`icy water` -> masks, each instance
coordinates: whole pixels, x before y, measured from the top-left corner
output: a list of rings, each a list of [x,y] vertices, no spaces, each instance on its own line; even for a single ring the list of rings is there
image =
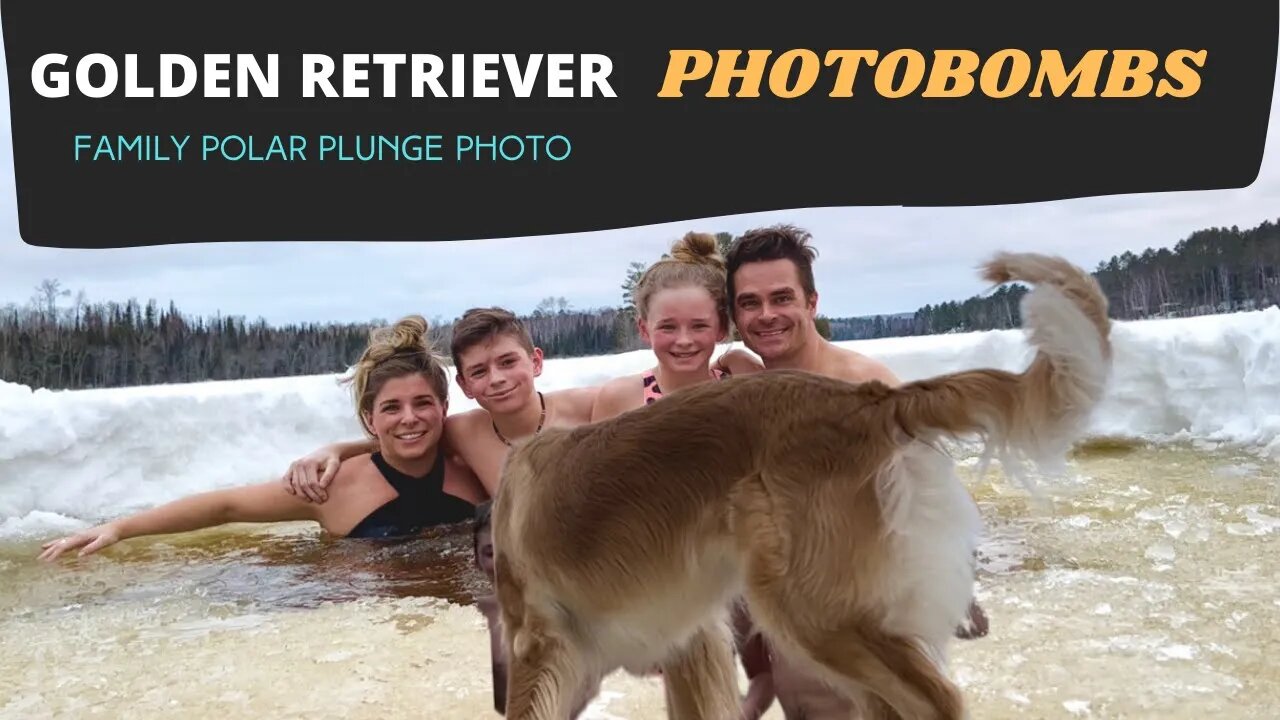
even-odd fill
[[[184,535],[126,541],[95,557],[37,564],[38,541],[0,544],[0,718],[344,718],[497,718],[491,707],[488,643],[483,620],[469,603],[484,582],[471,568],[468,529],[395,545],[324,541],[307,525],[241,526]],[[992,620],[988,638],[954,644],[954,670],[977,718],[1280,718],[1280,595],[1277,591],[1280,469],[1274,462],[1220,448],[1093,442],[1074,456],[1069,479],[1046,486],[1047,500],[1039,503],[998,475],[966,479],[988,522],[978,595]],[[659,682],[620,674],[609,678],[589,718],[663,718],[664,710]]]

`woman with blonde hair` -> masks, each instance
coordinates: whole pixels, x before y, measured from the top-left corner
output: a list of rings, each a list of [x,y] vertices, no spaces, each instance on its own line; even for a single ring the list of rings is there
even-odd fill
[[[78,547],[81,557],[131,537],[185,532],[234,522],[257,523],[313,520],[331,536],[342,538],[386,538],[415,536],[430,527],[472,520],[475,505],[487,497],[474,476],[450,462],[439,446],[448,406],[448,382],[444,365],[426,341],[428,326],[423,317],[411,314],[390,327],[373,331],[369,345],[346,381],[351,384],[357,417],[366,432],[379,443],[377,452],[344,464],[330,487],[330,503],[316,504],[291,494],[278,480],[199,494],[109,522],[45,544],[40,559],[51,560]]]

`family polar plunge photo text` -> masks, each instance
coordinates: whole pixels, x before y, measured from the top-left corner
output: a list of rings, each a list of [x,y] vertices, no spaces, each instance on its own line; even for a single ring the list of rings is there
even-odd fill
[[[437,162],[446,160],[508,162],[564,161],[572,154],[572,143],[564,134],[457,135],[448,140],[441,134],[377,135],[318,135],[314,155],[308,155],[312,142],[306,135],[273,135],[265,139],[252,135],[201,135],[199,161],[220,160],[232,162],[307,161],[313,158],[323,161],[388,161]],[[93,135],[76,135],[74,139],[74,160],[123,162],[128,161],[185,161],[193,158],[186,154],[192,135],[102,135],[95,141]],[[445,157],[445,143],[452,145],[452,157]]]

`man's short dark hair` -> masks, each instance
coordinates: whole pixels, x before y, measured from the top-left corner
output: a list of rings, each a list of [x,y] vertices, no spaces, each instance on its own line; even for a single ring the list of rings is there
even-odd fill
[[[811,238],[809,232],[788,224],[779,224],[774,226],[749,230],[735,240],[726,254],[728,301],[734,303],[736,292],[734,277],[737,270],[744,264],[784,259],[789,260],[796,266],[806,299],[816,294],[812,263],[818,252],[808,244]]]

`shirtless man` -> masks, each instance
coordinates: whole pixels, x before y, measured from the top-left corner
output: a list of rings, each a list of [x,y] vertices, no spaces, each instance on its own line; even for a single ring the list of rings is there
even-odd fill
[[[535,388],[535,380],[543,371],[542,348],[535,347],[527,330],[515,315],[502,308],[478,308],[468,310],[453,328],[450,350],[456,372],[456,382],[467,398],[475,400],[480,408],[447,418],[442,443],[452,459],[473,472],[491,499],[496,493],[502,462],[511,441],[537,433],[544,427],[572,427],[589,422],[598,387],[572,388],[543,394]],[[326,490],[342,461],[377,449],[369,440],[332,443],[291,464],[282,479],[294,494],[300,494],[315,502],[325,502]]]
[[[736,240],[726,255],[728,294],[735,324],[746,346],[763,360],[763,366],[741,350],[729,351],[718,360],[718,369],[738,374],[777,369],[798,369],[855,382],[878,380],[894,386],[901,382],[883,363],[851,350],[836,346],[819,335],[815,323],[818,296],[811,266],[817,252],[808,245],[810,234],[793,226],[781,225],[749,231]],[[788,720],[848,720],[857,716],[855,706],[817,679],[807,677],[776,652],[769,650],[767,640],[752,631],[749,617],[741,611],[735,617],[742,661],[751,683],[743,714],[745,720],[760,718],[776,696]],[[976,602],[971,606],[969,627],[959,628],[956,635],[966,638],[986,635],[986,619]]]

